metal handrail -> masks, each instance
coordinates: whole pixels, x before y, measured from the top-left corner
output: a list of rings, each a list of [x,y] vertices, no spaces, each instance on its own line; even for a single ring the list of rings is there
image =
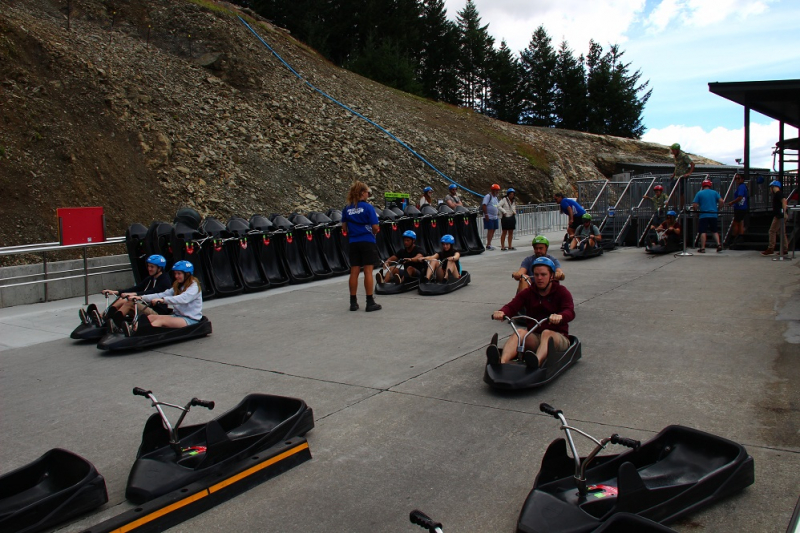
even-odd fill
[[[131,267],[117,269],[125,264],[117,264],[89,267],[87,254],[89,248],[121,244],[125,243],[125,237],[113,237],[102,241],[70,245],[63,245],[55,242],[12,246],[0,248],[0,257],[4,256],[34,254],[42,254],[42,273],[36,274],[26,274],[4,278],[2,282],[39,276],[44,276],[44,279],[14,283],[0,285],[2,289],[42,284],[44,288],[44,302],[49,301],[48,284],[79,278],[84,278],[84,303],[88,305],[89,287],[89,277],[99,275],[131,271]],[[52,273],[48,271],[47,252],[55,252],[68,251],[71,250],[82,250],[83,269],[69,269]],[[84,271],[82,275],[64,276],[60,274],[80,271]],[[102,270],[99,272],[89,272],[93,270]],[[59,277],[48,277],[54,274]]]
[[[30,245],[25,245],[6,247],[0,248],[0,256],[11,255],[16,255],[28,253],[37,253],[55,251],[62,251],[79,249],[103,246],[117,244],[123,244],[125,241],[125,237],[114,237],[102,241],[70,245],[62,245],[58,243],[49,243]]]

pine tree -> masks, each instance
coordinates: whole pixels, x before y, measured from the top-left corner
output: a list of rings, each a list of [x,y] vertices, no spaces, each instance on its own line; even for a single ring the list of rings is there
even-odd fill
[[[478,111],[483,111],[485,104],[485,97],[488,90],[487,65],[495,40],[488,34],[488,25],[481,26],[481,18],[473,1],[468,0],[463,10],[458,12],[457,21],[460,34],[460,51],[459,70],[461,85],[461,92],[464,104]]]
[[[576,59],[566,41],[562,41],[557,55],[553,81],[555,86],[554,105],[555,125],[560,128],[576,130],[585,130],[587,123],[588,104],[587,99],[586,74],[583,55]]]
[[[456,105],[460,104],[458,72],[459,50],[459,35],[457,26],[452,21],[448,20],[443,0],[423,0],[421,6],[420,25],[420,33],[419,68],[418,79],[421,84],[423,93],[426,97]]]
[[[512,123],[518,123],[522,109],[522,94],[521,90],[522,72],[519,62],[508,47],[505,41],[502,41],[499,50],[493,50],[488,73],[490,90],[488,103],[487,114],[500,120]]]
[[[527,48],[520,53],[520,61],[523,71],[523,91],[525,99],[523,104],[522,123],[540,126],[551,126],[555,125],[554,110],[555,86],[553,73],[556,66],[556,55],[551,43],[551,39],[544,27],[540,25],[534,32]]]

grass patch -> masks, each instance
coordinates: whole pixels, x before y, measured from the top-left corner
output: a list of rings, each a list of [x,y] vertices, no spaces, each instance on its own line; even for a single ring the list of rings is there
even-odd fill
[[[550,172],[549,162],[547,152],[528,143],[522,142],[494,130],[483,129],[485,134],[499,141],[514,147],[514,152],[526,159],[532,168],[548,173]]]
[[[188,1],[205,9],[211,12],[221,14],[228,16],[236,16],[236,13],[229,9],[220,5],[215,2],[211,0],[190,0]]]

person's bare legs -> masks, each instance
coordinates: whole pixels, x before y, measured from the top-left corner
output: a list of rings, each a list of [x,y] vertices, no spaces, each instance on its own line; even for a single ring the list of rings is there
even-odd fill
[[[487,230],[487,247],[491,246],[491,243],[494,236],[494,234],[496,230],[492,229],[488,229],[490,230]]]
[[[373,296],[374,286],[374,279],[373,275],[374,265],[366,265],[363,267],[364,271],[364,285],[367,296]],[[356,287],[357,285],[357,277],[356,279]],[[350,294],[353,294],[352,290]]]

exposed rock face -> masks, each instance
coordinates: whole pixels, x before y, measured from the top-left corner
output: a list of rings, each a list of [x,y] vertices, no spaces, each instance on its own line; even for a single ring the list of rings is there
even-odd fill
[[[178,207],[188,205],[224,220],[230,215],[315,210],[342,205],[352,179],[367,181],[380,199],[384,191],[407,191],[416,199],[425,185],[434,186],[436,198],[446,195],[447,182],[391,138],[324,97],[297,78],[235,17],[236,7],[223,2],[179,0],[73,0],[68,31],[65,3],[54,0],[0,0],[0,198],[0,245],[53,240],[56,233],[55,208],[104,205],[110,235],[121,235],[132,221],[170,220]],[[616,161],[671,161],[666,146],[582,133],[508,125],[460,108],[430,102],[385,87],[335,67],[277,27],[249,18],[255,30],[298,72],[319,89],[382,126],[459,183],[483,194],[493,182],[516,188],[523,203],[547,200],[554,189],[568,190],[575,181],[609,176]]]

